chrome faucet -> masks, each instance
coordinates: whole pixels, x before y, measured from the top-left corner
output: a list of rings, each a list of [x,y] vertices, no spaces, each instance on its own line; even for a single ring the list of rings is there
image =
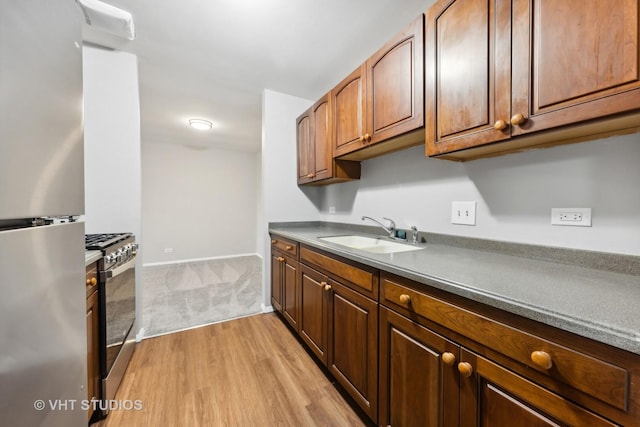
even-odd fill
[[[418,243],[419,234],[418,230],[416,226],[411,226],[412,234],[412,243],[416,244],[417,243]]]
[[[388,218],[384,217],[382,218],[390,222],[390,226],[388,227],[383,224],[375,219],[367,216],[362,216],[362,220],[368,219],[374,222],[384,229],[388,234],[389,237],[394,238],[395,238],[396,225],[394,221]]]

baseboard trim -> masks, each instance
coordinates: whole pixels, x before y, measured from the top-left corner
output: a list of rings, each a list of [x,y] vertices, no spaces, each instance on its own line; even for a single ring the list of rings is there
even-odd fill
[[[142,329],[141,327],[136,335],[136,342],[138,343],[142,341],[145,337],[145,331],[144,326]]]
[[[243,254],[239,254],[210,257],[202,258],[188,259],[159,262],[144,263],[142,267],[149,267],[169,265],[179,264],[208,261],[215,260],[219,260],[244,257],[250,257],[255,256],[262,260],[262,257],[257,253],[247,253]]]
[[[273,306],[270,305],[268,306],[263,305],[265,304],[261,304],[262,310],[263,313],[267,313],[274,312],[274,310]]]

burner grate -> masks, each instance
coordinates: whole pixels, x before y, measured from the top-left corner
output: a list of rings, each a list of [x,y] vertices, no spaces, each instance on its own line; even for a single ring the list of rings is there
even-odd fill
[[[85,235],[85,248],[88,250],[102,250],[133,235],[130,233],[109,233],[107,234],[89,234]]]

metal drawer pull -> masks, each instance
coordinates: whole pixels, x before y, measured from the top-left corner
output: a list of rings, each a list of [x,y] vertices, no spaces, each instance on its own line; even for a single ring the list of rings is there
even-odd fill
[[[543,369],[548,370],[553,366],[553,362],[551,356],[547,352],[541,351],[535,351],[531,353],[531,359],[534,364]]]
[[[134,257],[124,264],[119,266],[112,270],[108,270],[101,273],[102,274],[103,274],[105,279],[107,279],[115,277],[127,271],[128,270],[135,268],[136,258],[137,257]]]

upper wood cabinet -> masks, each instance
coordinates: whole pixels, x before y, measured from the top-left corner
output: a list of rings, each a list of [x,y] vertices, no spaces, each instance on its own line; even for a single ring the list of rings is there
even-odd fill
[[[421,130],[424,125],[424,16],[421,15],[336,86],[331,93],[331,100],[334,114],[333,129],[334,157],[351,160],[364,160],[386,153],[422,143],[424,135]]]
[[[337,157],[355,150],[362,148],[366,142],[365,128],[366,124],[365,114],[366,108],[365,102],[366,98],[365,80],[366,76],[365,66],[363,65],[355,70],[339,83],[331,92],[333,109],[335,115],[333,124],[334,142],[334,156]]]
[[[360,164],[356,162],[343,160],[334,160],[332,153],[332,114],[329,100],[331,95],[327,94],[297,118],[298,174],[298,184],[326,184],[356,179],[360,178]]]
[[[592,135],[620,132],[639,126],[640,91],[638,5],[637,0],[568,0],[564,1],[542,0],[440,0],[427,11],[425,41],[426,151],[429,156],[446,154],[445,158],[461,159],[478,157],[535,146],[566,142]],[[561,132],[540,132],[560,128]]]

